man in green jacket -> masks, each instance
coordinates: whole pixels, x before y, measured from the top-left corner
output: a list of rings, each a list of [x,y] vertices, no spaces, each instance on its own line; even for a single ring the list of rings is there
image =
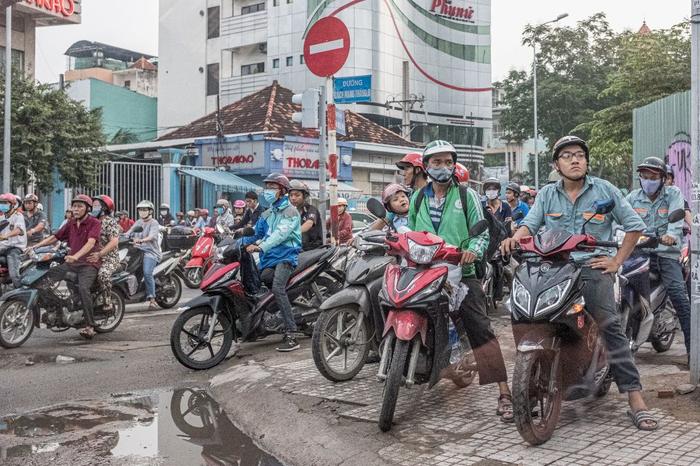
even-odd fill
[[[489,242],[488,230],[475,237],[469,237],[468,230],[484,218],[482,205],[477,194],[474,190],[465,187],[467,204],[466,210],[462,204],[459,185],[454,182],[454,171],[457,160],[456,150],[449,142],[438,140],[428,144],[423,153],[423,163],[430,179],[428,185],[414,193],[409,211],[409,229],[416,231],[427,231],[438,235],[449,244],[460,247],[464,251],[461,262],[463,269],[463,283],[469,287],[469,293],[462,303],[458,315],[452,316],[458,331],[467,335],[478,366],[480,384],[498,383],[500,390],[497,413],[505,423],[513,420],[512,400],[507,381],[507,375],[501,349],[486,312],[486,301],[481,282],[476,275],[474,263],[483,257]],[[419,195],[421,200],[418,204]]]

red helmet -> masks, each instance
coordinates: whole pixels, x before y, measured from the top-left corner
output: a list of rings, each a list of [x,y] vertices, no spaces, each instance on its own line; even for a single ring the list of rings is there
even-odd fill
[[[410,166],[419,168],[424,171],[425,171],[422,158],[422,154],[417,152],[412,152],[405,155],[400,161],[395,164],[400,169],[404,169]]]
[[[387,185],[383,191],[381,196],[382,202],[386,208],[388,206],[392,196],[399,192],[404,192],[408,196],[410,196],[410,190],[399,184],[395,183],[390,183],[392,184]]]
[[[14,206],[17,204],[17,200],[15,195],[11,193],[8,192],[0,195],[0,202],[5,202],[9,203]]]
[[[458,162],[455,165],[454,175],[459,183],[468,183],[470,180],[470,174],[467,168],[462,164]]]
[[[106,195],[99,195],[94,199],[99,201],[103,206],[103,210],[105,214],[110,214],[114,211],[115,207],[114,200],[113,202],[112,198]]]
[[[246,206],[245,201],[241,200],[236,200],[234,203],[234,208],[245,208]]]
[[[200,208],[199,211],[200,211],[200,215],[209,216],[209,212],[208,209],[204,208]]]
[[[75,203],[76,202],[81,202],[87,205],[87,211],[92,212],[93,200],[90,196],[84,194],[80,194],[76,196],[71,200],[71,204]]]

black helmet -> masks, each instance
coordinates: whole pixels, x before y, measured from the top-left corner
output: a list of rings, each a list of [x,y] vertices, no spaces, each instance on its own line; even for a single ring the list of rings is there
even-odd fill
[[[521,192],[520,190],[520,186],[519,184],[514,182],[510,182],[506,187],[506,190],[509,190],[516,194],[518,196],[519,196]]]
[[[667,173],[667,167],[663,160],[657,157],[646,157],[637,167],[637,173],[641,170],[649,170],[654,171],[660,173],[664,178]]]
[[[587,162],[589,161],[589,149],[587,143],[582,139],[576,136],[570,135],[561,138],[554,144],[553,149],[553,161],[557,160],[560,152],[566,147],[570,146],[575,145],[581,146],[584,150]]]
[[[288,178],[284,175],[277,173],[272,173],[266,177],[263,181],[265,183],[273,183],[278,185],[286,191],[290,190],[290,182]]]
[[[501,187],[501,185],[500,181],[496,178],[491,177],[484,180],[482,185],[484,190],[486,189],[487,185],[495,185],[498,190],[500,191]]]

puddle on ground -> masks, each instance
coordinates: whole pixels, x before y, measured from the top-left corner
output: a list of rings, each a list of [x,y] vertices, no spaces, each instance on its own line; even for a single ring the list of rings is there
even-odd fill
[[[112,395],[112,400],[68,403],[16,416],[10,416],[0,419],[0,464],[22,464],[29,457],[40,463],[73,464],[78,457],[83,464],[87,459],[91,464],[98,464],[240,465],[276,466],[282,463],[259,449],[251,439],[237,429],[205,389],[187,388],[153,393]]]

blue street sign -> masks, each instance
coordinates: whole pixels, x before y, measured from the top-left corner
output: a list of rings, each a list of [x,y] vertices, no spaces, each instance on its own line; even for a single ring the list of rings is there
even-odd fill
[[[347,136],[346,129],[345,115],[345,111],[336,107],[336,133],[343,136]]]
[[[337,103],[345,103],[366,102],[371,100],[371,75],[364,75],[362,76],[346,77],[334,79],[334,101]]]

